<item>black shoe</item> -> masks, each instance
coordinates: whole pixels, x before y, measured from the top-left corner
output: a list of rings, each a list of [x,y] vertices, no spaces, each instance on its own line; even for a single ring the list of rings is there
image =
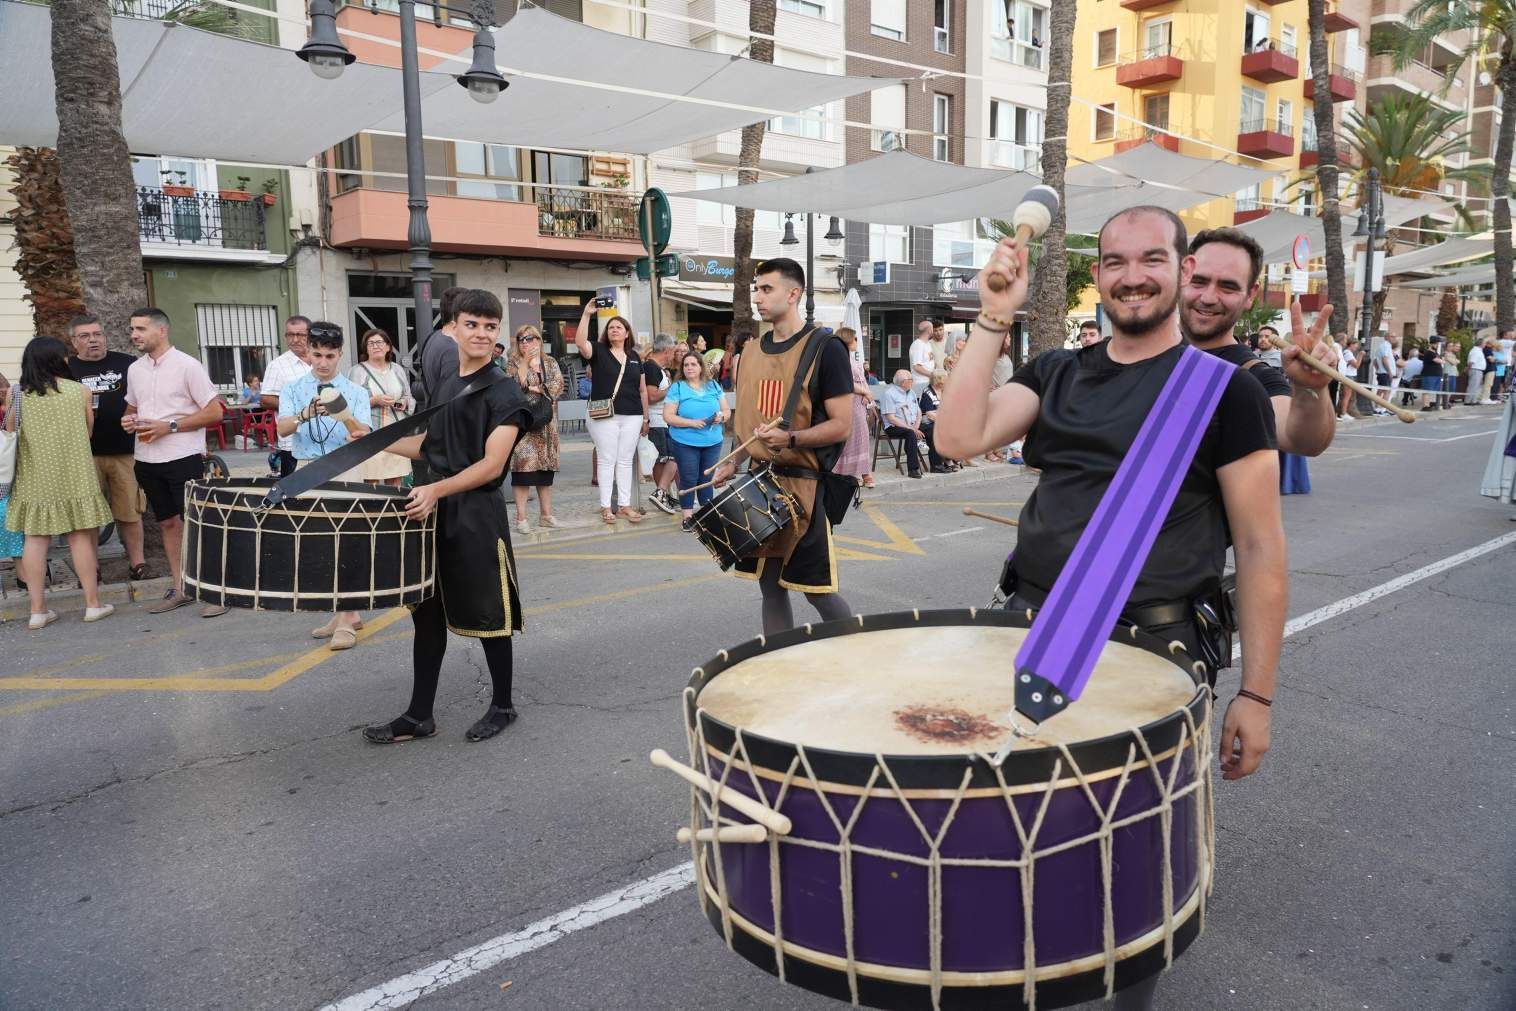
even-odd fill
[[[482,718],[469,728],[465,736],[468,741],[473,742],[484,741],[497,735],[518,718],[518,714],[514,707],[499,707],[492,704]]]
[[[921,479],[923,476],[920,471],[910,471],[907,476],[911,479]]]
[[[388,723],[374,725],[364,728],[362,734],[365,740],[377,744],[399,743],[431,737],[437,735],[437,726],[434,719],[418,721],[405,714]]]
[[[681,530],[686,532],[691,531],[695,528],[693,517],[684,517],[681,522]]]

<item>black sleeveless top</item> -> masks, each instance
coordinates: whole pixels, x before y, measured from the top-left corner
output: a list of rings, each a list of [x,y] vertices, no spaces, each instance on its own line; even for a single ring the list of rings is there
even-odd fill
[[[1182,344],[1148,360],[1128,365],[1112,362],[1105,341],[1076,351],[1056,350],[1044,353],[1016,373],[1012,380],[1040,394],[1041,410],[1022,447],[1027,464],[1042,471],[1040,482],[1021,512],[1014,563],[1020,579],[1046,591],[1051,588],[1183,351]],[[1260,383],[1238,369],[1226,388],[1128,602],[1135,606],[1197,597],[1215,588],[1223,573],[1229,536],[1217,476],[1218,469],[1258,450],[1277,448],[1272,407]]]

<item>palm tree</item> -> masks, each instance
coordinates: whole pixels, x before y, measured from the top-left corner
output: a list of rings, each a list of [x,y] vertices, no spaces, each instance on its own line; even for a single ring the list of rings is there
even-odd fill
[[[1495,153],[1488,177],[1488,189],[1491,199],[1496,275],[1496,322],[1501,331],[1516,328],[1516,290],[1513,286],[1512,216],[1508,200],[1513,151],[1516,142],[1516,0],[1419,0],[1404,17],[1408,29],[1396,53],[1396,64],[1402,66],[1416,57],[1440,35],[1467,30],[1469,41],[1448,70],[1447,79],[1451,83],[1466,60],[1473,58],[1480,69],[1494,69],[1493,79],[1500,92],[1501,115]]]
[[[97,0],[52,0],[51,51],[55,83],[59,173],[85,305],[102,319],[110,347],[130,351],[128,316],[132,308],[146,303],[147,295],[140,247],[137,199],[129,150],[123,135],[118,65],[112,32],[110,6]]]
[[[32,304],[34,333],[63,338],[69,318],[84,311],[84,298],[74,254],[74,240],[67,215],[59,210],[65,205],[56,152],[52,149],[21,147],[6,159],[15,179],[11,191],[17,202],[13,218],[17,256],[16,270],[24,285],[26,300]]]
[[[1346,332],[1350,321],[1343,250],[1339,196],[1339,170],[1333,104],[1330,100],[1313,102],[1313,113],[1317,143],[1317,176],[1324,236],[1329,301],[1334,308],[1331,324],[1331,332]],[[1324,21],[1326,0],[1308,0],[1309,52],[1315,95],[1330,96],[1330,68]]]
[[[752,251],[754,212],[752,208],[736,207],[733,241],[733,253],[735,264],[732,301],[734,326],[743,327],[751,318],[751,287],[753,279]],[[753,0],[750,4],[749,29],[753,34],[749,41],[749,55],[752,60],[771,64],[773,60],[773,40],[759,35],[773,36],[776,19],[776,0]],[[767,123],[761,120],[743,128],[739,156],[738,185],[748,185],[758,182],[758,166]],[[814,285],[814,278],[807,278],[807,285]]]
[[[1070,0],[1051,4],[1048,27],[1049,69],[1044,137],[1041,156],[1042,181],[1060,194],[1060,207],[1043,239],[1042,253],[1033,282],[1030,345],[1033,354],[1062,346],[1067,336],[1064,320],[1066,315],[1068,259],[1065,251],[1066,219],[1064,204],[1069,104],[1071,88],[1072,49],[1078,5]]]
[[[1366,115],[1355,110],[1348,115],[1343,128],[1348,144],[1357,154],[1356,182],[1360,183],[1370,169],[1378,169],[1382,193],[1391,196],[1418,197],[1424,193],[1440,191],[1444,181],[1465,181],[1483,185],[1487,176],[1478,169],[1451,166],[1447,163],[1470,152],[1469,133],[1460,129],[1464,117],[1434,104],[1428,95],[1394,95],[1374,104]],[[1378,328],[1387,291],[1375,293],[1372,326]],[[1386,255],[1394,249],[1393,231],[1385,245]],[[1454,209],[1462,216],[1467,217],[1461,205]]]

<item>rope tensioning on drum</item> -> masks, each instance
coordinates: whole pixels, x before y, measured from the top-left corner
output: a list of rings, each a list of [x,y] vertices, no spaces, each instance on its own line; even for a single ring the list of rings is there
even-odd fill
[[[1172,752],[1156,755],[1139,728],[1129,729],[1137,743],[1131,744],[1109,807],[1101,805],[1086,774],[1064,744],[1047,781],[1039,788],[1040,798],[1032,825],[1027,827],[1015,802],[1017,792],[1006,784],[1002,768],[990,764],[1024,852],[1020,859],[942,857],[940,848],[968,790],[972,769],[966,769],[935,839],[927,830],[881,754],[874,756],[874,767],[846,824],[842,822],[815,773],[804,745],[794,745],[797,755],[783,777],[776,811],[794,786],[797,766],[804,769],[808,786],[839,836],[836,844],[792,836],[769,836],[775,959],[782,979],[785,944],[782,938],[783,890],[776,890],[779,844],[831,851],[839,857],[846,971],[853,1004],[859,1000],[851,871],[855,854],[926,867],[929,876],[930,980],[934,1008],[940,1007],[942,976],[941,874],[943,866],[1017,869],[1022,883],[1024,939],[1022,981],[1025,1003],[1035,1011],[1038,970],[1035,945],[1035,862],[1093,842],[1101,848],[1104,980],[1108,997],[1113,991],[1117,952],[1113,921],[1112,839],[1118,830],[1158,816],[1163,836],[1164,909],[1161,926],[1166,966],[1172,964],[1176,911],[1173,892],[1171,835],[1173,806],[1178,800],[1196,794],[1196,830],[1203,833],[1196,901],[1200,930],[1212,882],[1213,827],[1208,728],[1185,710],[1185,726]],[[881,774],[890,785],[886,795],[900,803],[931,850],[925,858],[857,844],[850,838],[864,809],[874,797]],[[731,749],[724,752],[709,746],[703,733],[704,710],[698,710],[688,737],[709,777],[713,760],[724,766],[715,792],[709,797],[699,790],[693,808],[715,828],[727,820],[720,815],[719,796],[734,765],[741,763],[759,797],[769,804],[739,731]],[[1067,787],[1065,770],[1072,776],[1101,822],[1097,830],[1040,850],[1035,847],[1054,794]],[[1153,807],[1119,819],[1114,816],[1131,775],[1141,765],[1148,766],[1161,801]],[[732,947],[733,915],[725,884],[719,837],[715,837],[716,894],[727,944]],[[1187,751],[1195,765],[1195,778],[1176,788]],[[697,872],[703,888],[709,888],[699,841],[695,845]],[[1166,779],[1157,766],[1167,756],[1172,762]]]

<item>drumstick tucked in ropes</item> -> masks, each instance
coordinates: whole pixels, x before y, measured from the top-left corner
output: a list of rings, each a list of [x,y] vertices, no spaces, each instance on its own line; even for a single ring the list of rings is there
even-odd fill
[[[997,523],[1014,527],[1019,525],[1019,521],[1013,518],[981,512],[976,510],[971,507],[965,506],[963,509],[963,515],[985,519]]]
[[[453,325],[458,357],[454,371],[425,376],[431,398],[448,406],[430,423],[426,434],[396,441],[390,451],[426,462],[436,481],[412,488],[406,513],[416,519],[436,512],[436,591],[411,612],[416,634],[412,696],[406,711],[394,720],[365,728],[363,737],[374,743],[391,743],[432,736],[438,731],[432,711],[449,631],[481,641],[494,693],[486,713],[465,733],[466,740],[482,741],[498,734],[518,718],[511,701],[513,632],[522,628],[522,604],[510,547],[508,512],[499,490],[519,433],[546,421],[550,412],[533,413],[535,401],[491,363],[503,313],[500,300],[490,292],[471,288],[455,300]]]
[[[293,436],[293,455],[299,466],[336,451],[351,439],[369,433],[370,405],[367,391],[340,373],[339,365],[344,341],[341,327],[331,322],[315,322],[310,325],[309,346],[310,371],[283,386],[279,393],[279,407],[276,424],[280,437]],[[357,643],[356,634],[362,623],[358,612],[343,611],[337,613],[326,623],[312,630],[313,637],[330,640],[331,650],[345,650]],[[358,480],[343,474],[341,480]]]

